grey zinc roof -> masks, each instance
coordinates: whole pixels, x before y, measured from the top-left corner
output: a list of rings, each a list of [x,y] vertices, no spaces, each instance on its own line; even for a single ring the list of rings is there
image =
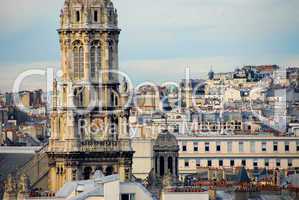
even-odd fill
[[[57,192],[55,196],[59,198],[61,197],[63,197],[61,198],[66,197],[70,194],[75,190],[77,186],[77,182],[70,182],[68,183],[67,183]]]
[[[74,181],[66,183],[56,194],[55,196],[58,197],[66,197],[70,195],[73,191],[77,191],[76,190],[79,185],[87,185],[92,183],[94,181],[92,180],[88,180],[84,181]]]
[[[84,200],[90,197],[100,196],[104,196],[104,191],[103,187],[98,186],[95,186],[88,188],[88,191],[86,191],[77,196],[70,199],[71,200]]]
[[[81,181],[74,181],[66,183],[56,194],[55,196],[59,198],[65,198],[69,196],[72,192],[77,191],[80,187],[81,194],[75,197],[71,198],[71,200],[81,200],[94,196],[102,196],[104,195],[104,191],[103,184],[106,183],[118,180],[120,176],[116,175],[113,175],[104,177],[99,174],[97,175],[99,176],[95,176],[94,179],[87,180]]]
[[[238,183],[241,183],[250,182],[250,179],[246,170],[243,166],[240,170],[239,174],[237,175],[237,179]]]
[[[30,154],[12,153],[1,153],[0,151],[0,182],[1,182],[6,178],[8,174],[13,173],[17,170],[15,169],[19,169],[23,166],[34,157],[34,154]]]
[[[295,174],[291,175],[285,178],[283,182],[287,184],[291,184],[296,187],[299,187],[299,176],[298,174]]]

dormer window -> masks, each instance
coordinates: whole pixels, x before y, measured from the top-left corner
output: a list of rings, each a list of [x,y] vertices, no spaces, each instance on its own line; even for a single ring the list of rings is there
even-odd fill
[[[80,11],[76,11],[76,21],[79,22],[80,22]]]
[[[94,22],[98,22],[98,11],[96,9],[94,12]]]

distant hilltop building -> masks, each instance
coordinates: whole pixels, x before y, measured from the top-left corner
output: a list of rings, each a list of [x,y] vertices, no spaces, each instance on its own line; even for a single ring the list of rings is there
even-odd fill
[[[42,90],[40,88],[39,90],[29,91],[19,91],[18,93],[14,93],[8,92],[2,95],[1,96],[0,102],[4,105],[2,106],[17,106],[20,104],[27,108],[37,108],[43,106],[45,103],[43,96],[44,95]]]

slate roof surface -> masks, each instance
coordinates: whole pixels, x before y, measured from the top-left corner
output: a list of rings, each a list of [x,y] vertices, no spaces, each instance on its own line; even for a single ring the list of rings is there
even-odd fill
[[[34,154],[28,154],[10,153],[1,153],[0,151],[0,182],[2,182],[7,176],[7,175],[16,171],[16,169],[20,169],[23,166],[34,157]]]

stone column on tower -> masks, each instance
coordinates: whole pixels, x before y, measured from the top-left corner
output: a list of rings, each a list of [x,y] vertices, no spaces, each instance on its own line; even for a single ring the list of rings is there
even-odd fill
[[[90,37],[89,39],[88,35],[84,35],[83,41],[84,41],[83,45],[84,53],[84,80],[86,81],[90,81],[90,52],[89,53],[90,47]]]

